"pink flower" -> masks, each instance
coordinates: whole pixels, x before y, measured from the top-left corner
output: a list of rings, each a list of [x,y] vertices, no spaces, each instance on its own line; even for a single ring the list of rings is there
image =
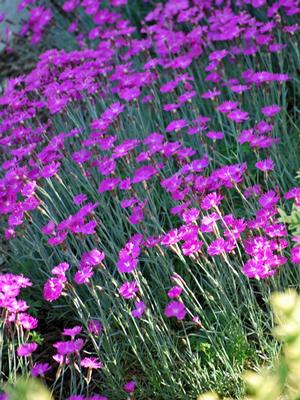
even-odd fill
[[[181,247],[182,251],[184,255],[190,256],[195,253],[201,250],[203,243],[204,242],[200,241],[196,238],[196,239],[187,240]]]
[[[70,361],[68,356],[60,355],[61,354],[56,354],[52,356],[53,359],[60,364],[66,363],[64,364],[68,365]]]
[[[269,190],[269,191],[262,195],[259,199],[259,204],[264,208],[272,208],[279,200],[279,196],[273,190]]]
[[[98,191],[99,193],[103,193],[107,191],[111,191],[115,189],[119,183],[120,182],[120,178],[116,178],[118,177],[114,178],[107,178],[102,181],[99,186]]]
[[[249,119],[249,114],[246,112],[242,111],[238,109],[237,110],[231,111],[227,116],[229,119],[235,121],[236,123],[240,123],[245,121]]]
[[[87,200],[87,196],[84,194],[81,193],[73,197],[73,200],[74,204],[79,205]]]
[[[128,281],[121,285],[121,286],[118,291],[119,291],[119,294],[125,299],[132,299],[139,290],[138,286],[136,281],[130,282]]]
[[[53,221],[49,221],[47,225],[43,226],[42,231],[45,235],[52,235],[54,234],[55,226],[55,222]]]
[[[45,178],[49,178],[56,174],[61,164],[58,162],[53,162],[49,164],[42,168],[41,173],[41,177]]]
[[[224,133],[219,131],[210,131],[206,133],[206,136],[211,139],[214,140],[220,140],[224,138]]]
[[[212,90],[210,90],[201,94],[201,98],[206,99],[214,100],[216,97],[220,96],[221,92],[215,88]]]
[[[55,266],[51,271],[51,273],[58,276],[58,277],[61,282],[65,282],[66,280],[65,274],[66,272],[69,268],[70,267],[68,263],[64,262],[63,262]]]
[[[73,337],[81,333],[82,329],[82,327],[80,326],[75,326],[71,328],[65,328],[63,332],[61,333],[65,336],[69,336]]]
[[[281,107],[277,105],[271,105],[262,108],[261,111],[265,116],[270,118],[274,116],[281,111]]]
[[[96,266],[100,264],[101,264],[105,257],[105,254],[102,252],[96,249],[94,249],[89,252],[83,253],[80,263],[81,267],[86,266]]]
[[[239,104],[238,102],[230,101],[225,101],[217,107],[217,110],[220,112],[224,113],[228,113],[236,109],[238,109],[237,108]]]
[[[225,241],[223,238],[219,238],[215,240],[211,242],[211,243],[208,247],[207,251],[210,256],[218,255],[225,251],[226,242]]]
[[[190,209],[188,209],[182,213],[182,218],[185,223],[190,223],[194,222],[198,219],[200,212],[198,209],[194,208]]]
[[[125,392],[129,393],[133,393],[135,391],[136,387],[136,382],[133,380],[130,381],[124,384],[123,388],[125,391]]]
[[[51,368],[49,364],[47,363],[36,363],[31,369],[31,375],[34,377],[40,376],[44,376],[45,373]]]
[[[173,92],[176,87],[177,87],[179,82],[175,81],[170,81],[164,84],[160,87],[160,92],[163,93]]]
[[[74,281],[79,285],[83,284],[88,282],[90,278],[94,275],[94,271],[92,267],[93,266],[84,266],[78,270],[75,274],[74,277]]]
[[[132,213],[128,218],[129,222],[134,225],[135,225],[141,222],[144,218],[143,211],[143,207],[141,206],[140,206],[133,207],[132,212]]]
[[[255,164],[255,165],[258,169],[262,171],[266,171],[273,170],[274,168],[274,162],[270,159],[263,159],[265,160],[261,160]]]
[[[77,340],[73,340],[61,342],[57,342],[52,346],[55,347],[57,350],[58,354],[63,356],[68,354],[70,353],[74,353],[79,352],[82,348],[84,344],[84,343],[83,339],[75,339]]]
[[[97,336],[98,336],[102,333],[103,329],[102,325],[101,324],[98,320],[90,320],[89,324],[88,325],[88,332],[89,332]]]
[[[246,85],[242,85],[240,84],[238,85],[231,85],[230,88],[234,93],[239,93],[239,94],[244,92],[248,90],[250,88]]]
[[[168,297],[171,298],[175,298],[180,296],[183,290],[183,288],[179,286],[175,286],[171,288],[168,292]]]
[[[178,235],[178,231],[175,227],[175,229],[173,229],[163,236],[161,240],[161,244],[165,246],[170,246],[179,242],[180,241],[180,237]]]
[[[184,119],[180,119],[178,120],[174,120],[168,124],[168,126],[166,128],[166,132],[170,132],[174,131],[176,132],[182,129],[187,126],[187,121]]]
[[[300,188],[298,187],[294,187],[296,188],[293,188],[285,194],[284,198],[287,199],[294,199],[297,206],[300,206]]]
[[[261,193],[261,185],[257,184],[256,185],[250,186],[245,189],[244,194],[246,198],[250,198],[252,196],[259,196]]]
[[[17,350],[17,352],[18,356],[22,357],[23,356],[28,356],[36,350],[38,346],[37,343],[31,342],[33,343],[28,343],[20,345]]]
[[[119,259],[117,263],[118,269],[119,272],[124,273],[132,273],[135,269],[138,263],[138,259],[128,254],[123,254]]]
[[[176,317],[178,321],[179,320],[183,320],[184,319],[187,312],[185,306],[182,302],[178,301],[171,301],[166,307],[164,311],[165,316],[169,318],[172,317]]]
[[[56,246],[64,242],[68,234],[68,232],[66,231],[62,231],[58,233],[57,232],[56,236],[52,237],[48,240],[48,244],[52,246]]]
[[[296,264],[300,264],[300,245],[295,247],[291,250],[291,261]]]
[[[92,154],[91,152],[86,150],[87,149],[82,149],[78,151],[73,153],[72,157],[75,162],[80,165],[82,165],[82,164],[90,159]]]
[[[80,395],[72,395],[68,397],[67,400],[86,400],[86,398],[84,396]]]
[[[95,369],[99,369],[103,368],[103,365],[100,360],[95,357],[86,357],[81,360],[80,365],[86,368]]]
[[[44,299],[50,302],[57,300],[61,295],[63,290],[63,284],[60,279],[54,277],[49,279],[47,279],[49,280],[45,283],[43,293]]]
[[[224,197],[215,192],[212,192],[204,197],[201,204],[201,208],[204,210],[209,210],[210,208],[217,207],[220,203],[223,198]]]
[[[18,321],[23,328],[27,330],[31,330],[36,328],[38,324],[38,320],[30,315],[26,313],[19,313],[18,316]]]
[[[146,309],[146,307],[143,301],[138,301],[136,302],[135,303],[135,309],[133,309],[131,313],[134,318],[141,318],[144,313]]]
[[[145,180],[149,180],[152,176],[156,174],[156,169],[151,165],[146,165],[148,166],[143,166],[139,168],[136,170],[132,180],[133,183],[138,183]]]
[[[244,265],[242,270],[243,274],[247,276],[249,278],[254,278],[258,279],[262,278],[262,279],[266,278],[275,274],[276,270],[274,269],[270,269],[262,262],[256,259],[249,259]]]

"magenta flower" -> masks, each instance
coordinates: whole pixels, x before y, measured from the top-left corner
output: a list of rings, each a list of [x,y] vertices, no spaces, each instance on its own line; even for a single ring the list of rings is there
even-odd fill
[[[203,246],[203,242],[198,240],[196,237],[195,239],[187,240],[181,247],[182,251],[184,255],[190,256],[195,253],[201,250],[202,246]]]
[[[81,165],[90,159],[92,154],[91,152],[86,150],[87,149],[82,149],[78,151],[73,153],[72,157],[75,162],[80,165]]]
[[[244,92],[250,89],[249,88],[247,85],[237,84],[239,85],[231,85],[230,88],[234,93],[239,93],[239,94]]]
[[[144,313],[146,309],[145,303],[142,301],[138,301],[136,302],[135,303],[135,309],[132,310],[131,313],[134,318],[141,318]]]
[[[136,387],[136,382],[133,380],[130,381],[124,384],[123,388],[125,391],[125,392],[129,393],[133,393],[135,391]]]
[[[73,340],[62,342],[57,342],[52,346],[55,347],[57,350],[58,354],[63,356],[68,354],[70,353],[74,353],[79,352],[82,348],[84,344],[84,343],[83,339],[75,339],[77,340]]]
[[[20,345],[17,349],[17,352],[18,356],[22,357],[23,356],[28,356],[32,354],[37,348],[38,347],[37,343],[31,342],[33,343],[28,343]]]
[[[101,324],[98,320],[90,320],[89,324],[88,325],[88,331],[96,336],[98,336],[102,333],[103,329],[103,328]]]
[[[97,165],[99,172],[104,176],[110,175],[110,174],[114,173],[117,165],[115,160],[111,158],[105,157],[104,157],[98,162],[94,164]]]
[[[18,321],[22,327],[26,330],[31,330],[36,328],[38,324],[38,319],[26,313],[19,313],[17,319],[18,317]]]
[[[175,286],[171,288],[168,292],[168,294],[167,292],[169,298],[175,298],[180,296],[183,290],[183,288],[179,286]]]
[[[79,285],[87,283],[92,276],[94,275],[94,271],[92,267],[93,266],[84,266],[78,270],[75,274],[74,277],[74,281]]]
[[[136,281],[130,282],[128,281],[121,285],[121,286],[118,291],[119,291],[119,294],[125,299],[131,299],[135,297],[135,294],[140,290]]]
[[[41,177],[45,178],[49,178],[56,174],[57,173],[59,168],[61,164],[58,162],[53,162],[43,167],[43,168],[41,172]]]
[[[69,268],[69,264],[65,262],[63,262],[54,267],[51,271],[51,273],[57,276],[57,277],[62,283],[66,281],[67,279],[65,275],[66,272]]]
[[[296,206],[300,206],[300,188],[296,187],[294,188],[293,188],[285,194],[284,198],[287,199],[294,199],[296,204]]]
[[[275,274],[276,270],[274,269],[269,269],[267,265],[260,261],[255,259],[249,259],[244,265],[242,270],[243,274],[247,276],[249,278],[262,279],[266,278]]]
[[[73,200],[74,204],[79,205],[87,200],[87,196],[84,194],[81,193],[73,197]]]
[[[263,159],[265,160],[261,160],[254,165],[260,170],[265,172],[268,171],[275,169],[274,168],[274,162],[270,159]]]
[[[277,105],[271,105],[262,108],[261,111],[265,116],[270,118],[274,116],[281,111],[281,107]]]
[[[206,133],[206,136],[211,139],[214,140],[220,140],[224,138],[224,133],[220,131],[210,131]]]
[[[31,375],[34,377],[40,376],[44,376],[45,373],[51,368],[49,364],[47,363],[35,363],[33,367],[31,369]]]
[[[81,267],[88,266],[96,266],[100,264],[101,264],[105,257],[105,254],[97,249],[94,249],[89,252],[83,253],[80,263]]]
[[[264,194],[260,196],[259,201],[260,206],[264,208],[271,208],[279,201],[279,197],[277,193],[276,195],[276,192],[272,190],[270,190]]]
[[[98,190],[99,193],[103,193],[107,191],[111,191],[115,189],[119,183],[120,182],[120,178],[105,178],[100,184]]]
[[[175,81],[170,81],[164,84],[160,87],[160,92],[163,93],[173,92],[176,87],[177,87],[179,82],[178,82],[174,80]]]
[[[223,238],[219,238],[215,240],[211,242],[211,243],[208,247],[207,251],[210,256],[218,255],[225,251],[226,242],[225,241]]]
[[[152,176],[156,174],[157,171],[156,170],[152,165],[146,165],[148,166],[143,166],[136,170],[133,177],[132,182],[134,183],[138,183],[145,180],[149,180]]]
[[[60,279],[54,277],[49,279],[48,280],[44,286],[43,295],[45,300],[51,302],[56,300],[61,296],[63,289],[63,284]]]
[[[188,209],[182,213],[182,218],[185,223],[191,223],[197,221],[197,220],[199,216],[200,212],[197,208],[193,208],[192,209]]]
[[[182,302],[178,301],[171,301],[166,307],[164,311],[165,316],[169,318],[172,317],[178,318],[176,319],[178,320],[183,320],[185,317],[187,312],[185,306]]]
[[[61,231],[55,236],[50,238],[47,243],[52,246],[56,246],[64,242],[68,234],[68,232],[66,231]]]
[[[73,337],[81,333],[82,329],[82,327],[80,326],[75,326],[71,328],[65,328],[63,332],[61,333],[65,336],[69,336]]]
[[[117,263],[118,269],[119,272],[124,273],[132,273],[135,269],[138,263],[138,259],[128,254],[122,254]]]
[[[204,210],[208,210],[214,207],[218,207],[218,206],[223,198],[224,197],[215,192],[212,192],[204,197],[201,203],[201,208]]]
[[[222,113],[228,113],[234,110],[236,110],[239,104],[238,102],[230,101],[225,101],[217,107],[217,110]]]
[[[178,231],[176,228],[170,231],[161,238],[161,244],[165,246],[170,246],[179,242],[180,241],[180,237],[178,235]]]
[[[235,110],[230,112],[227,116],[230,120],[232,120],[237,123],[240,123],[248,120],[249,118],[249,114],[246,112],[237,109]]]
[[[215,88],[212,90],[210,90],[201,94],[201,98],[206,99],[214,100],[216,97],[220,96],[221,92]]]
[[[101,361],[95,357],[86,357],[81,360],[80,365],[86,368],[93,369],[99,369],[103,368],[103,365]]]
[[[297,246],[293,248],[292,247],[291,254],[291,261],[296,264],[300,264],[300,245],[298,246]]]
[[[168,124],[168,126],[166,128],[166,132],[168,132],[168,133],[173,131],[177,132],[187,126],[187,121],[184,119],[180,119],[178,120],[174,120]]]

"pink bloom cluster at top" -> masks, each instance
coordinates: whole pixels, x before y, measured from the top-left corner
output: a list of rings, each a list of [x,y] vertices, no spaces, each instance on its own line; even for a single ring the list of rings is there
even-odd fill
[[[51,10],[45,8],[41,6],[36,6],[38,7],[31,8],[29,17],[26,23],[21,27],[20,35],[24,36],[30,34],[30,41],[32,45],[36,45],[41,41],[46,27],[51,21],[53,17]],[[19,6],[19,10],[20,9],[24,8],[29,2],[22,1]]]

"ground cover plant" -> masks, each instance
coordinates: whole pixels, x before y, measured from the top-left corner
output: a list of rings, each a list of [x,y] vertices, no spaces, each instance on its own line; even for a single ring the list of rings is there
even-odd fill
[[[276,363],[280,346],[272,337],[273,317],[268,304],[272,291],[299,287],[300,244],[299,239],[300,188],[297,181],[299,163],[299,6],[294,0],[265,1],[171,0],[165,2],[73,0],[62,2],[42,2],[23,0],[19,7],[28,7],[28,16],[20,32],[25,41],[40,51],[35,67],[29,72],[9,79],[0,101],[0,145],[2,153],[0,188],[1,234],[9,246],[7,270],[0,275],[1,337],[0,341],[1,381],[15,384],[18,375],[41,377],[57,399],[194,399],[207,390],[238,399],[244,398],[242,371]]]

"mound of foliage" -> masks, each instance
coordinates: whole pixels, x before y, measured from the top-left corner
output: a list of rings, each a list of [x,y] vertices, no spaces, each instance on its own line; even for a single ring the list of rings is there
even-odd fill
[[[9,79],[0,101],[0,147],[4,158],[0,171],[0,202],[1,234],[9,245],[9,272],[0,275],[0,357],[2,382],[16,382],[18,374],[43,377],[56,399],[194,399],[202,392],[213,389],[221,394],[243,399],[244,389],[239,377],[245,368],[252,369],[278,358],[278,345],[270,336],[274,321],[268,303],[272,290],[299,286],[300,243],[299,230],[295,229],[299,217],[300,191],[295,176],[300,167],[299,146],[299,27],[296,21],[300,10],[295,0],[264,1],[170,0],[164,2],[77,0],[41,2],[22,0],[19,8],[28,7],[28,18],[19,33],[31,44],[48,49],[40,54],[31,72]]]

